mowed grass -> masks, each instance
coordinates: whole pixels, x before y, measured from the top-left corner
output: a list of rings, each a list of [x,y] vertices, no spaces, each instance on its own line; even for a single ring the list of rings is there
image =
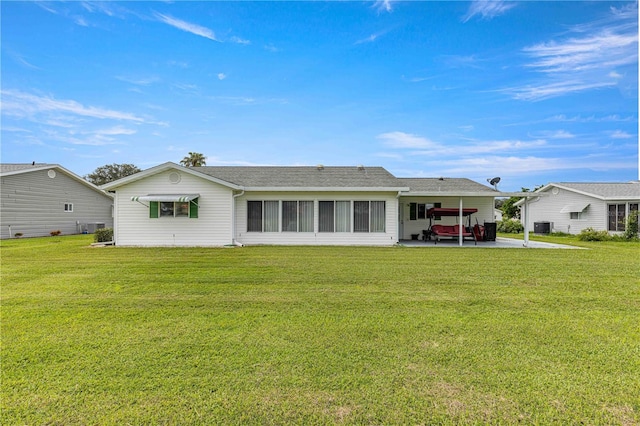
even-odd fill
[[[2,241],[2,349],[1,424],[518,424],[640,424],[640,245],[633,243],[579,243],[589,250],[362,247],[127,248],[90,248],[91,235]]]

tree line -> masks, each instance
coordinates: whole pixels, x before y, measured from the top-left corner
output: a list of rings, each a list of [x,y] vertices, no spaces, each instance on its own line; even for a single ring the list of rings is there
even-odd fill
[[[118,164],[114,163],[98,167],[93,172],[83,176],[84,179],[97,186],[100,186],[108,183],[142,171],[140,168],[132,164]],[[201,153],[193,152],[189,152],[187,156],[180,160],[180,164],[186,167],[198,167],[206,165],[206,157]]]

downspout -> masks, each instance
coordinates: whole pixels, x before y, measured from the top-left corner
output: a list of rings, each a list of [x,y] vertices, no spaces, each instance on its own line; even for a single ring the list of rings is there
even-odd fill
[[[235,240],[236,230],[236,199],[241,196],[245,194],[244,188],[240,193],[236,194],[233,194],[232,199],[233,203],[232,204],[232,245],[236,245],[243,246],[242,243],[240,243]]]
[[[464,227],[463,220],[463,199],[461,195],[459,198],[459,246],[463,247],[463,225]]]

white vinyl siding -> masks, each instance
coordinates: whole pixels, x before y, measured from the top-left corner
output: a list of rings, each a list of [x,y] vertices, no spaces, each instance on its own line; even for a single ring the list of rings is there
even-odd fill
[[[116,199],[117,221],[114,232],[114,238],[118,246],[222,246],[231,243],[233,238],[232,227],[233,195],[231,189],[184,172],[180,172],[181,178],[178,183],[172,183],[170,176],[175,170],[168,170],[116,189]],[[152,194],[201,194],[197,200],[197,218],[185,216],[150,218],[150,203],[131,201],[131,197]]]
[[[112,206],[114,202],[112,197],[79,181],[79,177],[75,178],[56,168],[47,168],[1,177],[0,199],[1,239],[12,238],[19,232],[25,237],[49,236],[51,231],[60,230],[62,235],[80,234],[87,223],[99,223],[108,228],[113,226]],[[50,170],[56,171],[53,179],[47,175]]]
[[[624,224],[618,226],[618,213],[626,211],[633,202],[623,200],[617,201],[606,201],[593,197],[559,188],[555,195],[550,187],[545,192],[546,196],[541,197],[537,200],[528,202],[528,217],[524,219],[528,222],[529,228],[533,231],[535,222],[547,221],[551,223],[552,232],[563,232],[573,234],[579,234],[583,229],[590,228],[597,230],[606,230],[612,232],[622,232],[610,229],[614,228],[624,230]],[[562,209],[569,205],[584,205],[589,204],[579,215],[578,219],[573,218],[570,212],[561,213]],[[615,207],[614,217],[610,216],[611,212],[610,205]],[[625,209],[617,209],[618,204],[625,207]]]

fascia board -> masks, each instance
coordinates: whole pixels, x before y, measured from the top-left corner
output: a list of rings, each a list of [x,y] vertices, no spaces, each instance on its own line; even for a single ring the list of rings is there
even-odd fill
[[[427,191],[425,192],[412,192],[402,193],[401,196],[406,197],[471,197],[488,197],[493,198],[502,196],[501,193],[495,192],[496,193],[482,192],[475,192],[439,191]]]
[[[400,188],[386,187],[246,187],[243,189],[247,192],[392,192],[396,193],[409,190],[409,188],[404,187]]]

